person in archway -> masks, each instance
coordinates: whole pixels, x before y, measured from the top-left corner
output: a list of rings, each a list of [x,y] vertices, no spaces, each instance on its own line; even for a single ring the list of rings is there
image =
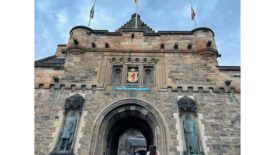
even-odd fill
[[[146,155],[160,155],[160,154],[156,148],[156,146],[152,145],[150,145],[149,150]]]

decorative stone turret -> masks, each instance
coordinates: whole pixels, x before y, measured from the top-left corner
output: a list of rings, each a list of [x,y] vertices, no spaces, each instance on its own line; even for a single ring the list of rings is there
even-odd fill
[[[146,24],[140,19],[140,15],[138,14],[134,14],[130,17],[132,18],[125,24],[117,30],[115,31],[118,32],[135,32],[139,31],[147,33],[155,33],[155,31]],[[137,21],[137,29],[135,26],[136,22]],[[136,19],[137,16],[137,20]]]
[[[193,43],[194,45],[197,53],[199,53],[204,59],[208,59],[209,61],[214,63],[217,65],[218,65],[217,58],[221,56],[218,52],[215,42],[214,37],[215,36],[214,32],[210,29],[205,27],[200,27],[202,28],[197,28],[191,31],[193,32],[195,37],[194,36]]]
[[[61,44],[57,45],[57,47],[55,55],[58,57],[65,57],[66,55],[66,44]]]

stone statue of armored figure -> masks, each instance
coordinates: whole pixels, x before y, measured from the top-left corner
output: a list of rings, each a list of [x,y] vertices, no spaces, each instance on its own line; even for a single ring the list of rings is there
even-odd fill
[[[73,111],[69,111],[67,114],[65,121],[64,126],[62,130],[60,139],[58,147],[59,152],[60,151],[68,151],[71,147],[72,142],[73,140],[76,127],[77,122],[77,118],[74,113]]]
[[[60,131],[59,138],[54,149],[53,150],[50,154],[51,155],[74,155],[73,145],[75,136],[77,129],[77,125],[79,120],[81,116],[82,111],[85,100],[80,94],[76,94],[66,99],[64,106],[64,124]]]
[[[183,123],[184,127],[184,132],[186,144],[187,151],[187,155],[199,155],[200,153],[199,145],[199,141],[197,129],[196,123],[192,119],[190,116],[191,115],[186,115],[185,119]]]

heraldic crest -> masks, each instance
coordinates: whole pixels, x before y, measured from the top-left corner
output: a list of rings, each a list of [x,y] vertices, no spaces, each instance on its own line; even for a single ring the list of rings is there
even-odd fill
[[[128,72],[127,77],[128,82],[129,82],[133,83],[138,81],[138,72],[133,68]]]

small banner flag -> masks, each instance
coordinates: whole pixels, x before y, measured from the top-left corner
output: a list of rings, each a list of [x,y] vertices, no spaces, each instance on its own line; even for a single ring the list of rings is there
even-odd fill
[[[192,6],[191,7],[191,19],[194,20],[196,15],[196,14]]]
[[[135,2],[137,5],[138,1],[139,0],[134,0],[134,4]]]
[[[92,19],[94,16],[94,5],[93,5],[90,12],[90,18]]]

